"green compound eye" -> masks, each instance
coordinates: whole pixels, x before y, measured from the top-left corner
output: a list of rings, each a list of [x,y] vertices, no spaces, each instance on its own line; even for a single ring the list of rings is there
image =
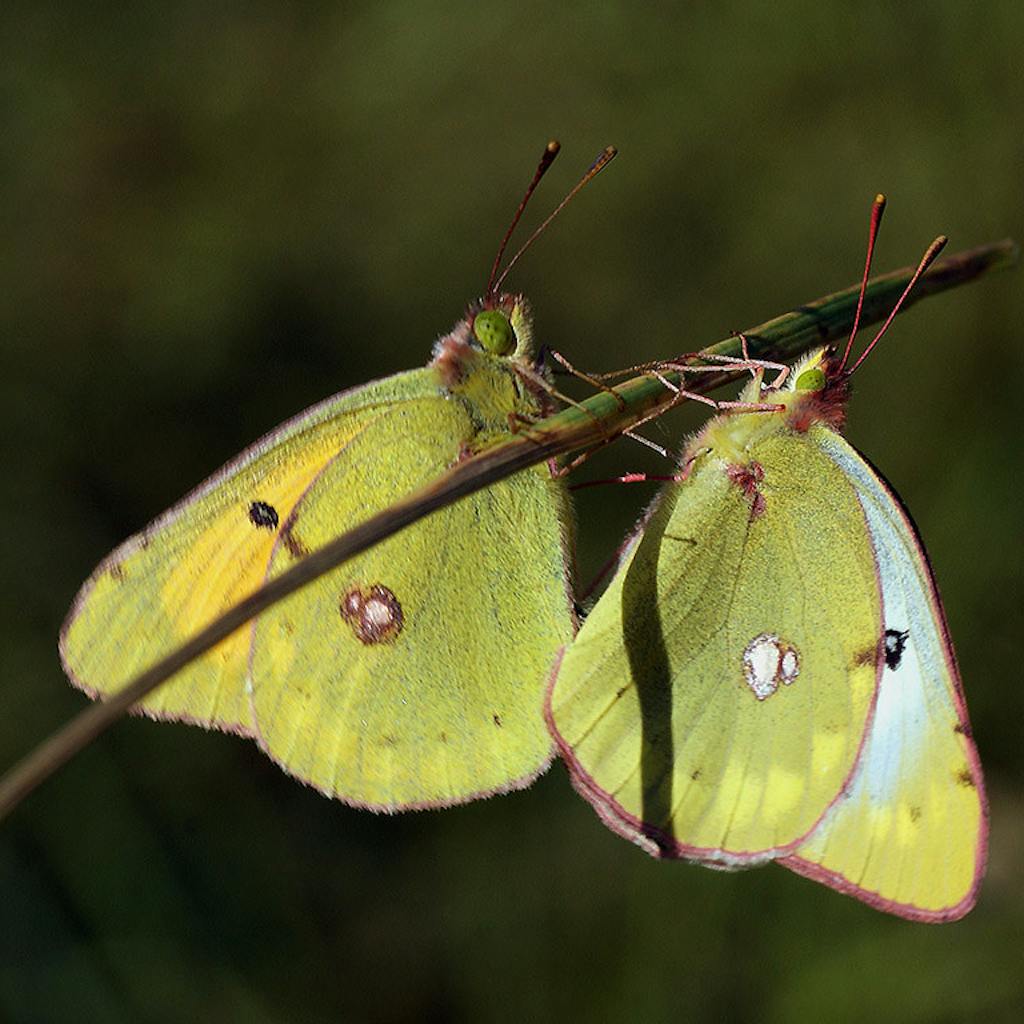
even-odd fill
[[[825,373],[819,368],[815,367],[805,371],[797,378],[795,386],[796,390],[817,391],[824,390],[827,380]]]
[[[507,355],[515,350],[516,344],[515,334],[507,316],[499,310],[485,310],[475,316],[473,323],[473,333],[481,345],[487,352],[497,355]]]

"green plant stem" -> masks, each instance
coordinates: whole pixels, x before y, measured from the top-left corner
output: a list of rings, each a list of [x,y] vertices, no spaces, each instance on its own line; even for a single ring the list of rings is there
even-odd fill
[[[337,566],[429,514],[526,467],[565,454],[605,444],[644,419],[671,406],[677,397],[651,375],[641,375],[562,411],[460,463],[439,478],[326,544],[237,604],[174,651],[132,680],[118,693],[87,708],[16,764],[0,781],[0,818],[8,814],[33,790],[161,683],[273,604]],[[845,338],[851,329],[859,288],[854,286],[804,305],[746,331],[752,357],[788,362],[814,346]],[[1019,255],[1014,241],[1006,240],[955,254],[936,262],[922,277],[907,304],[970,281],[994,269],[1012,266]],[[913,274],[913,266],[873,278],[868,284],[862,311],[862,326],[877,322],[887,314]],[[706,392],[740,375],[726,371],[697,375],[685,385],[689,390]],[[739,340],[733,336],[702,350],[719,355],[739,355]],[[662,375],[678,385],[680,373],[671,370]]]

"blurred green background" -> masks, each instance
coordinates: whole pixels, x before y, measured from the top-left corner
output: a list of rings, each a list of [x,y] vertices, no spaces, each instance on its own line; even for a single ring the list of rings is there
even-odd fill
[[[432,342],[482,289],[497,242],[549,136],[564,144],[528,222],[535,224],[609,141],[621,154],[522,263],[510,284],[531,296],[540,340],[597,371],[692,349],[856,280],[861,268],[869,202],[879,188],[891,197],[877,269],[912,263],[936,233],[949,233],[952,250],[1024,232],[1023,7],[1018,3],[843,4],[787,1],[767,6],[501,3],[5,5],[0,16],[0,260],[0,444],[3,450],[0,763],[8,764],[86,703],[66,685],[56,655],[56,633],[77,587],[106,552],[276,422],[340,388],[426,362]],[[117,726],[0,826],[0,1018],[7,1021],[798,1020],[1018,1020],[1024,1006],[1024,693],[1017,650],[1022,622],[1020,396],[1023,306],[1020,271],[997,275],[914,307],[858,376],[847,436],[883,468],[916,516],[942,587],[992,799],[991,863],[978,907],[961,923],[933,928],[895,920],[774,866],[734,876],[654,861],[605,830],[556,766],[529,791],[450,811],[382,818],[344,808],[289,780],[248,742],[135,719]],[[580,579],[589,579],[649,498],[647,487],[583,490],[578,499]],[[580,478],[666,466],[641,447],[623,441],[584,468]],[[649,430],[674,447],[700,417],[686,409]]]

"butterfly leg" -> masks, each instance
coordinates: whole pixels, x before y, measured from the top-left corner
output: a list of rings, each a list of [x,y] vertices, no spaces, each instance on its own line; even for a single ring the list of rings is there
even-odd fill
[[[689,398],[711,406],[717,411],[727,410],[759,412],[773,412],[782,411],[785,407],[777,403],[755,403],[726,400],[713,400],[703,395],[677,387],[655,368],[647,371],[669,389],[675,392],[680,400]],[[720,366],[697,366],[672,362],[659,364],[664,368],[674,370],[682,376],[686,373],[695,372],[721,372]],[[742,365],[746,362],[738,358],[705,353],[707,357],[733,365]],[[763,363],[753,359],[749,368],[755,373],[754,366],[761,368]],[[652,415],[660,415],[662,409]],[[781,364],[771,364],[771,368]]]
[[[550,355],[555,360],[569,373],[600,391],[612,395],[620,409],[625,408],[625,400],[612,388],[603,383],[604,379],[611,375],[594,375],[578,369],[563,355],[555,349],[549,349]]]
[[[749,351],[749,339],[743,332],[733,331],[732,336],[739,339],[741,343],[742,358],[739,362],[746,362],[753,375],[757,368],[764,370],[777,370],[777,375],[775,379],[769,386],[776,390],[780,387],[787,377],[791,368],[786,364],[768,360],[751,358]],[[737,362],[735,357],[718,356],[719,361]]]
[[[521,428],[532,426],[538,421],[537,417],[533,417],[520,413],[516,411],[508,412],[507,420],[510,433],[517,434]]]
[[[566,357],[556,350],[550,348],[547,353],[570,373],[600,391],[611,395],[621,410],[627,406],[625,400],[615,389],[603,383],[603,378],[620,375],[622,371],[613,375],[590,374],[575,367]],[[661,454],[665,454],[665,450],[654,442],[636,433],[634,428],[622,431],[622,435],[653,449]],[[579,456],[560,470],[562,474],[567,473],[585,461],[594,449]],[[596,420],[593,413],[584,406],[563,396],[559,396],[567,403],[582,410]],[[607,438],[604,443],[608,443],[615,438]],[[647,422],[644,418],[640,423]]]

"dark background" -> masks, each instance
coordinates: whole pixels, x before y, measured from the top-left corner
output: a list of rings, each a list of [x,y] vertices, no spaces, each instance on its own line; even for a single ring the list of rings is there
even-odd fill
[[[549,136],[565,146],[529,220],[535,224],[609,141],[621,154],[518,268],[512,284],[532,297],[539,338],[591,370],[694,349],[858,278],[871,196],[881,188],[891,197],[877,268],[909,264],[940,231],[956,249],[1024,232],[1023,9],[1018,3],[687,5],[410,3],[333,4],[5,4],[0,20],[0,437],[1,465],[0,762],[8,764],[86,703],[66,685],[56,655],[56,632],[79,584],[108,550],[276,422],[339,388],[419,364],[483,284],[499,238]],[[656,1020],[1017,1020],[1024,1001],[1024,825],[1020,454],[1021,274],[1016,270],[927,301],[905,316],[858,376],[847,436],[885,471],[916,516],[940,581],[991,794],[991,862],[978,907],[963,923],[934,927],[904,923],[774,867],[732,876],[653,860],[605,831],[557,766],[530,791],[446,812],[379,818],[329,802],[285,777],[249,743],[180,726],[123,722],[0,826],[0,1018],[12,1021]],[[580,578],[589,579],[649,497],[640,486],[582,491],[578,500]],[[665,465],[624,441],[582,470],[581,478]],[[651,428],[674,447],[700,419],[689,409]]]

